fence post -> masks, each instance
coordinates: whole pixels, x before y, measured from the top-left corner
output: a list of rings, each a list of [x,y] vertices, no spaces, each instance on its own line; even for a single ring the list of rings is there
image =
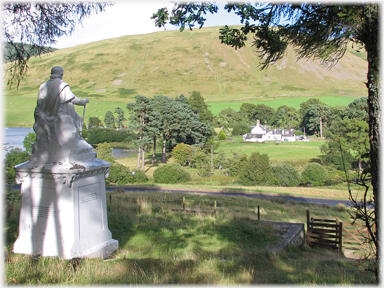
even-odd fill
[[[183,210],[185,210],[185,197],[183,197],[183,202],[182,207],[183,205]]]
[[[307,218],[307,235],[306,240],[307,238],[307,244],[311,243],[310,242],[309,239],[310,241],[309,236],[309,225],[310,227],[309,222],[310,221],[309,218],[310,220],[309,216],[310,218],[309,210],[306,210]]]
[[[337,217],[336,222],[338,225],[339,246],[338,249],[339,255],[342,251],[342,238],[343,228],[342,221],[341,223]]]
[[[214,214],[216,214],[217,208],[217,204],[215,199],[214,204]]]
[[[260,220],[260,209],[258,204],[257,209],[258,213],[257,211],[258,216],[258,220]]]

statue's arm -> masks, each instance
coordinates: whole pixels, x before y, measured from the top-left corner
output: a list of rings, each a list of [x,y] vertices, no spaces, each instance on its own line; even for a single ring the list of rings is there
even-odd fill
[[[42,105],[44,100],[43,93],[45,92],[41,85],[39,92],[38,98],[37,100],[37,104],[35,108],[34,115],[35,119],[40,118],[45,118],[45,115],[41,110]]]
[[[65,89],[67,90],[67,89],[69,90],[65,92],[68,93],[70,93],[71,97],[71,101],[74,105],[85,106],[88,102],[89,104],[89,100],[87,98],[83,99],[81,99],[75,96],[71,90],[70,89],[68,85]]]

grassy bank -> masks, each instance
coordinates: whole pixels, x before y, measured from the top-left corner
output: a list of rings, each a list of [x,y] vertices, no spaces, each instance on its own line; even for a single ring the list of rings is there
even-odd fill
[[[315,205],[307,205],[279,200],[251,199],[240,197],[216,196],[205,196],[151,192],[146,193],[126,192],[112,193],[112,202],[107,195],[108,223],[114,239],[118,240],[120,248],[108,260],[90,259],[63,260],[52,257],[42,257],[33,260],[31,256],[14,254],[10,251],[17,236],[17,225],[19,208],[17,203],[7,219],[6,231],[4,281],[6,285],[15,284],[44,285],[48,284],[61,285],[148,284],[197,284],[220,285],[253,284],[303,284],[307,285],[320,284],[367,284],[374,283],[373,274],[362,271],[356,260],[348,259],[332,250],[325,250],[305,247],[289,249],[279,254],[267,250],[280,241],[282,232],[264,221],[300,222],[305,224],[306,209],[310,210],[313,217],[339,218],[343,221],[351,222],[345,207],[331,207]],[[186,197],[186,208],[205,211],[213,211],[213,202],[217,202],[217,214],[210,214],[175,212],[170,208],[181,208],[182,197]],[[257,205],[260,205],[261,222],[257,220]]]

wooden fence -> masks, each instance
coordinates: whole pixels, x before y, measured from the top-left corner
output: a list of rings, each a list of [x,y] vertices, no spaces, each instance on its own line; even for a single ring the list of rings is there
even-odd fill
[[[194,213],[199,213],[212,214],[216,214],[217,210],[217,203],[215,199],[214,204],[214,211],[210,211],[194,210],[186,209],[186,201],[185,197],[183,197],[182,206],[182,208],[171,208],[172,211],[180,211]],[[257,217],[259,221],[260,219],[260,206],[257,206]]]

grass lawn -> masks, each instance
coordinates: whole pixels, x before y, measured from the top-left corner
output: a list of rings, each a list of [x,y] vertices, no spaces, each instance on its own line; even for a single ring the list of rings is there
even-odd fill
[[[227,156],[231,156],[232,152],[241,152],[248,155],[254,152],[257,152],[268,155],[271,163],[289,162],[294,163],[303,163],[319,157],[321,155],[319,147],[327,142],[323,140],[318,140],[315,138],[309,142],[303,142],[299,141],[293,142],[281,142],[277,145],[275,142],[259,143],[244,142],[242,137],[234,137],[232,141],[220,141],[220,145],[217,151],[221,150],[225,152]]]
[[[12,246],[18,234],[18,225],[19,204],[14,202],[6,220],[4,279],[5,285],[86,285],[187,284],[221,285],[280,284],[313,285],[338,284],[346,285],[355,284],[375,284],[374,273],[364,271],[356,260],[346,258],[335,250],[326,250],[306,247],[289,249],[278,254],[267,249],[280,241],[282,231],[263,221],[305,223],[307,208],[313,217],[333,219],[338,218],[343,221],[350,222],[349,215],[344,207],[329,207],[322,205],[308,205],[279,200],[249,199],[244,197],[208,196],[163,193],[159,192],[115,192],[106,196],[112,195],[112,201],[107,200],[108,222],[113,238],[119,241],[119,249],[108,259],[84,259],[64,260],[53,257],[41,257],[34,261],[30,255],[12,254]],[[181,208],[182,198],[186,198],[187,209],[213,211],[214,200],[217,204],[217,214],[189,213],[171,210],[171,208]],[[260,206],[261,222],[257,220],[257,206]]]

